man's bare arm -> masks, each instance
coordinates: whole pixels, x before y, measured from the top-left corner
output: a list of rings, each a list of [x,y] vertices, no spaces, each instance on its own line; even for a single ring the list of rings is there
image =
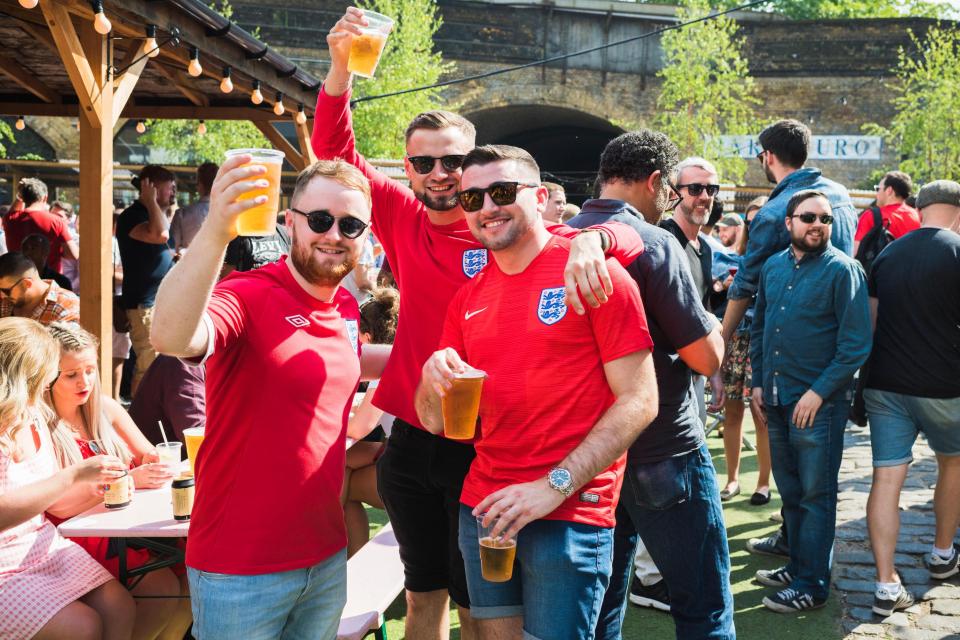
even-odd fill
[[[717,323],[709,334],[677,350],[678,354],[685,364],[701,375],[712,376],[720,367],[724,353],[724,344],[719,323]]]

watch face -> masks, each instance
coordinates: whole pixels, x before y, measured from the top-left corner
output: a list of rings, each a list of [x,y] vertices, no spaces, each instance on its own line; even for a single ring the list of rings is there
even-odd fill
[[[572,481],[572,476],[568,470],[560,468],[556,468],[550,471],[550,480],[555,486],[563,488],[569,485]]]

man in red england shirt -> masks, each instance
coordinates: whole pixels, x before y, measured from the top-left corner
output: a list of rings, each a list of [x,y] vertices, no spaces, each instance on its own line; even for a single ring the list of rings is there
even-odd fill
[[[241,211],[266,201],[264,195],[238,202],[239,195],[267,185],[264,166],[241,166],[252,158],[245,154],[224,162],[212,187],[209,213],[185,256],[164,279],[157,296],[152,339],[159,351],[206,363],[207,417],[205,439],[196,459],[197,488],[186,560],[194,615],[194,635],[200,640],[215,638],[335,638],[346,595],[346,535],[339,497],[345,462],[345,431],[352,398],[361,376],[378,377],[390,348],[367,345],[358,361],[358,304],[338,283],[356,263],[369,231],[370,197],[368,180],[355,168],[342,161],[320,161],[300,173],[285,220],[292,244],[289,257],[249,272],[233,274],[217,283],[221,262]]]
[[[349,104],[352,77],[346,69],[351,42],[365,21],[359,9],[351,7],[326,37],[332,63],[318,98],[312,145],[319,158],[342,158],[360,168],[371,181],[374,233],[381,242],[401,292],[400,320],[392,355],[374,399],[375,405],[396,418],[386,451],[377,463],[378,487],[396,534],[404,567],[407,606],[406,637],[416,640],[440,640],[449,637],[448,596],[459,606],[462,638],[473,638],[466,581],[457,540],[459,501],[463,479],[474,456],[473,444],[436,437],[422,428],[412,402],[422,366],[438,344],[443,324],[443,314],[458,288],[475,276],[488,261],[487,250],[472,237],[456,199],[463,157],[475,146],[475,128],[462,116],[442,110],[419,114],[407,128],[405,167],[410,189],[380,173],[356,151]],[[584,312],[576,287],[591,305],[605,300],[611,290],[601,246],[607,244],[608,252],[627,264],[643,249],[638,235],[624,224],[603,225],[601,233],[585,233],[573,241],[565,282],[567,299],[577,313]],[[554,234],[577,235],[571,228],[556,224],[548,229]]]
[[[31,234],[39,234],[49,239],[51,248],[47,264],[54,272],[61,272],[61,257],[79,258],[79,249],[69,230],[67,223],[59,214],[49,211],[47,207],[48,190],[44,182],[34,178],[26,178],[21,180],[18,186],[18,197],[24,207],[19,210],[12,210],[3,220],[4,229],[8,251],[19,251],[23,240]]]
[[[913,187],[912,180],[908,174],[900,171],[892,171],[885,174],[876,187],[876,205],[880,211],[882,221],[894,238],[898,238],[920,227],[920,217],[916,209],[906,204],[906,199],[910,197]],[[873,214],[871,209],[867,209],[860,215],[854,239],[853,255],[857,254],[861,241],[874,226]]]
[[[527,151],[511,146],[489,145],[473,149],[464,160],[459,200],[473,235],[493,254],[493,261],[455,296],[448,310],[439,350],[425,362],[415,402],[421,422],[434,434],[443,431],[440,398],[466,364],[486,371],[480,411],[481,436],[475,443],[477,454],[465,479],[460,503],[459,543],[465,562],[473,615],[482,639],[527,637],[548,640],[571,640],[592,637],[611,569],[614,515],[622,480],[626,449],[657,414],[657,386],[650,349],[652,344],[639,294],[625,270],[611,260],[608,267],[615,288],[607,303],[582,315],[569,313],[563,301],[563,273],[571,242],[547,233],[541,216],[549,197],[539,180],[539,167]],[[517,536],[516,567],[510,581],[495,584],[482,579],[475,517],[483,514],[485,526],[496,522],[491,535]],[[543,377],[548,370],[564,371],[560,377]]]

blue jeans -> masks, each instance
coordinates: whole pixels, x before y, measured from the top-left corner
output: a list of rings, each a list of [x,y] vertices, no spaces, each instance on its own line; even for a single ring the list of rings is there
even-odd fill
[[[792,419],[795,403],[783,406],[766,405],[773,473],[783,504],[783,516],[790,543],[790,560],[786,568],[794,578],[791,587],[819,598],[828,597],[835,531],[839,468],[842,460],[844,434],[850,407],[849,401],[844,394],[836,394],[832,400],[825,401],[816,414],[813,425],[804,429],[797,428]]]
[[[703,444],[699,449],[684,455],[654,463],[628,464],[618,507],[614,541],[613,570],[597,626],[596,640],[619,640],[637,541],[640,536],[665,580],[671,599],[671,610],[678,639],[702,639],[733,640],[735,636],[733,617],[733,600],[730,585],[730,559],[716,476],[707,445]]]
[[[346,549],[315,565],[303,569],[256,575],[237,575],[206,572],[187,567],[193,616],[193,636],[199,640],[207,640],[243,638],[247,640],[298,640],[304,638],[319,640],[334,640],[336,636],[342,611],[346,603]]]
[[[459,528],[459,546],[464,559],[473,619],[485,619],[523,616],[524,640],[581,640],[592,637],[609,578],[613,533],[612,529],[573,522],[554,520],[536,520],[526,525],[518,534],[515,564],[511,580],[499,583],[485,581],[481,574],[477,524],[470,508],[461,505]]]

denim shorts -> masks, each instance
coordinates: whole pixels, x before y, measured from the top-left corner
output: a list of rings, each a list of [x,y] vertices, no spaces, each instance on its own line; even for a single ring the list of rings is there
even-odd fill
[[[257,575],[238,575],[207,572],[188,567],[193,618],[193,636],[199,640],[212,640],[240,638],[247,640],[295,640],[301,638],[320,640],[335,640],[342,611],[346,603],[346,549],[325,560],[308,568]]]
[[[477,526],[470,508],[461,505],[459,529],[459,544],[464,559],[471,602],[471,615],[477,619],[484,619],[523,616],[524,640],[577,640],[593,637],[603,597],[609,582],[613,541],[613,529],[566,521],[537,520],[526,525],[518,534],[516,558],[511,580],[499,584],[482,579]]]
[[[864,395],[870,425],[873,465],[877,467],[902,465],[913,461],[912,448],[919,432],[923,432],[931,449],[938,454],[948,456],[960,456],[960,398],[926,398],[867,388]]]

